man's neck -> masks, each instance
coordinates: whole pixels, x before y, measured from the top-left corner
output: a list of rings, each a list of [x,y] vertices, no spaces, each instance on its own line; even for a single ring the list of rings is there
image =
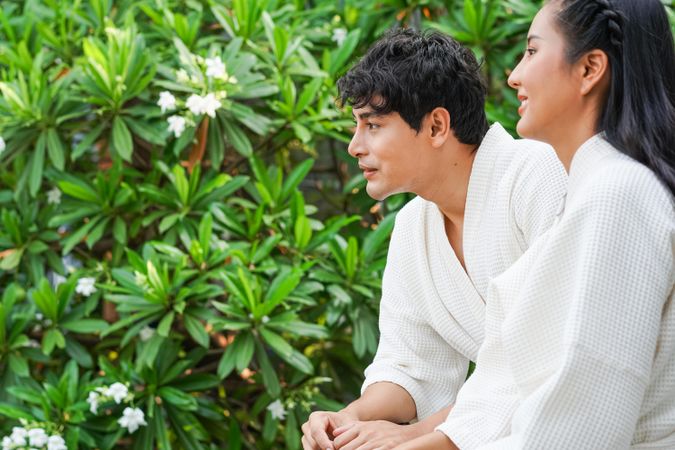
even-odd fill
[[[441,151],[438,160],[429,165],[429,172],[425,178],[427,184],[420,187],[416,193],[423,198],[436,204],[445,217],[452,223],[461,227],[464,217],[469,182],[473,164],[478,147],[471,145],[459,144],[461,148],[448,151]]]

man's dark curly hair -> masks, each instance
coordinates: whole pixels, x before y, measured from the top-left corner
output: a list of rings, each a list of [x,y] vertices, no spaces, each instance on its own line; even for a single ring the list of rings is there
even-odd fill
[[[400,29],[389,33],[373,45],[361,60],[337,82],[341,105],[348,103],[357,109],[368,105],[378,114],[398,113],[415,131],[420,132],[422,119],[436,107],[442,107],[448,110],[454,135],[462,144],[479,145],[489,128],[484,109],[485,98],[487,91],[484,80],[480,72],[480,66],[472,52],[447,35],[437,32],[419,33],[409,29]]]

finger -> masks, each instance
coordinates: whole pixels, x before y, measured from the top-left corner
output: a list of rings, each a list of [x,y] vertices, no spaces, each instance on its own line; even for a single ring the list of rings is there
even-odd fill
[[[317,449],[324,450],[328,449],[333,450],[334,448],[333,444],[327,434],[327,428],[329,424],[328,420],[325,416],[321,416],[320,420],[314,420],[310,419],[310,436],[315,443]]]
[[[367,444],[367,443],[366,439],[362,436],[357,436],[357,437],[345,445],[343,446],[337,446],[335,447],[339,450],[356,450]]]
[[[362,431],[362,424],[357,423],[353,423],[351,427],[345,430],[341,435],[337,436],[333,441],[337,449],[340,449],[358,437]]]
[[[303,450],[315,450],[315,448],[314,446],[305,435],[301,438],[301,442]]]
[[[333,431],[334,438],[338,436],[349,429],[351,429],[358,422],[352,422],[347,424],[346,424],[339,427],[334,430]]]

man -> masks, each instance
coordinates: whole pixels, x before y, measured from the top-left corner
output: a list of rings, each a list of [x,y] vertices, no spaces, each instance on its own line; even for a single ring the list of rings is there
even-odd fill
[[[304,450],[390,448],[431,431],[444,421],[465,379],[470,359],[474,361],[484,336],[484,299],[489,281],[513,264],[532,242],[552,224],[562,200],[566,181],[566,173],[550,147],[530,141],[515,141],[498,123],[489,128],[484,110],[486,90],[475,55],[449,37],[438,33],[422,34],[407,30],[393,32],[375,44],[358,64],[337,82],[343,104],[351,103],[357,126],[348,152],[357,159],[367,181],[367,193],[378,201],[398,192],[411,192],[419,195],[397,214],[384,275],[380,311],[380,343],[373,363],[367,368],[361,397],[339,412],[314,412],[302,428]]]

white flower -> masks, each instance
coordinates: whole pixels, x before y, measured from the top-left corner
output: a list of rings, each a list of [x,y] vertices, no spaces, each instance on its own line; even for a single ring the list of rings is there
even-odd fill
[[[123,416],[118,421],[119,425],[128,429],[129,433],[135,432],[141,425],[145,426],[147,424],[144,419],[144,414],[142,410],[138,408],[126,407],[123,412]]]
[[[49,437],[47,444],[47,450],[67,450],[64,439],[61,436],[57,435],[53,435]]]
[[[85,296],[86,297],[90,296],[93,293],[97,291],[95,285],[95,278],[91,277],[85,277],[79,279],[75,290],[76,292]]]
[[[72,273],[76,271],[77,269],[82,267],[82,263],[78,259],[74,257],[69,253],[62,258],[62,262],[66,268],[67,272]],[[70,229],[67,226],[64,232],[66,232]]]
[[[267,410],[270,411],[273,419],[284,420],[286,413],[283,405],[280,400],[277,399],[272,403],[267,406]]]
[[[175,109],[176,105],[176,100],[174,96],[168,91],[164,91],[160,93],[160,95],[157,104],[161,109],[162,112]]]
[[[41,447],[47,444],[48,440],[48,436],[45,431],[41,428],[36,428],[28,431],[28,434],[30,445],[34,447]]]
[[[186,102],[186,106],[193,114],[198,115],[202,114],[203,108],[203,101],[202,97],[196,94],[192,94]]]
[[[266,315],[264,315],[261,320],[263,324],[265,324],[269,322],[270,318]]]
[[[220,58],[215,57],[213,58],[208,58],[205,60],[206,70],[206,76],[214,78],[224,78],[226,75],[226,70],[225,65]]]
[[[126,386],[121,383],[117,382],[113,384],[108,388],[107,395],[113,398],[116,404],[118,404],[128,396],[128,390]]]
[[[213,93],[209,93],[204,97],[194,94],[189,97],[186,103],[186,105],[191,112],[196,115],[206,114],[211,117],[215,117],[215,111],[221,107],[221,102],[217,99]]]
[[[204,103],[203,107],[206,114],[212,118],[215,117],[215,111],[221,107],[221,102],[217,99],[213,93],[209,93],[204,99]]]
[[[2,440],[2,450],[10,450],[12,449],[14,444],[13,444],[12,440],[9,436],[5,436]]]
[[[5,151],[6,145],[6,144],[3,138],[0,135],[0,154]]]
[[[10,437],[13,445],[18,446],[23,446],[27,445],[26,439],[28,436],[28,431],[22,427],[13,427],[12,433]]]
[[[51,276],[51,284],[53,289],[56,290],[58,287],[60,285],[67,281],[66,277],[63,276],[55,272],[48,272]]]
[[[189,81],[190,79],[188,73],[184,70],[186,69],[179,69],[176,73],[176,78],[179,83],[185,83]]]
[[[152,338],[155,334],[155,329],[152,328],[148,326],[145,326],[139,333],[139,337],[141,341],[146,342]]]
[[[56,187],[54,187],[54,188],[47,192],[47,203],[50,204],[60,204],[61,200],[61,196],[62,194],[60,190]]]
[[[86,401],[90,404],[90,410],[92,414],[97,414],[98,403],[99,399],[99,393],[95,391],[90,391],[88,397]]]
[[[182,116],[173,115],[168,118],[167,121],[169,125],[168,128],[169,132],[173,132],[176,138],[180,137],[184,131],[186,127],[186,121]]]
[[[337,28],[333,30],[333,34],[331,40],[335,42],[339,46],[341,46],[345,40],[347,36],[347,30],[344,28]]]

